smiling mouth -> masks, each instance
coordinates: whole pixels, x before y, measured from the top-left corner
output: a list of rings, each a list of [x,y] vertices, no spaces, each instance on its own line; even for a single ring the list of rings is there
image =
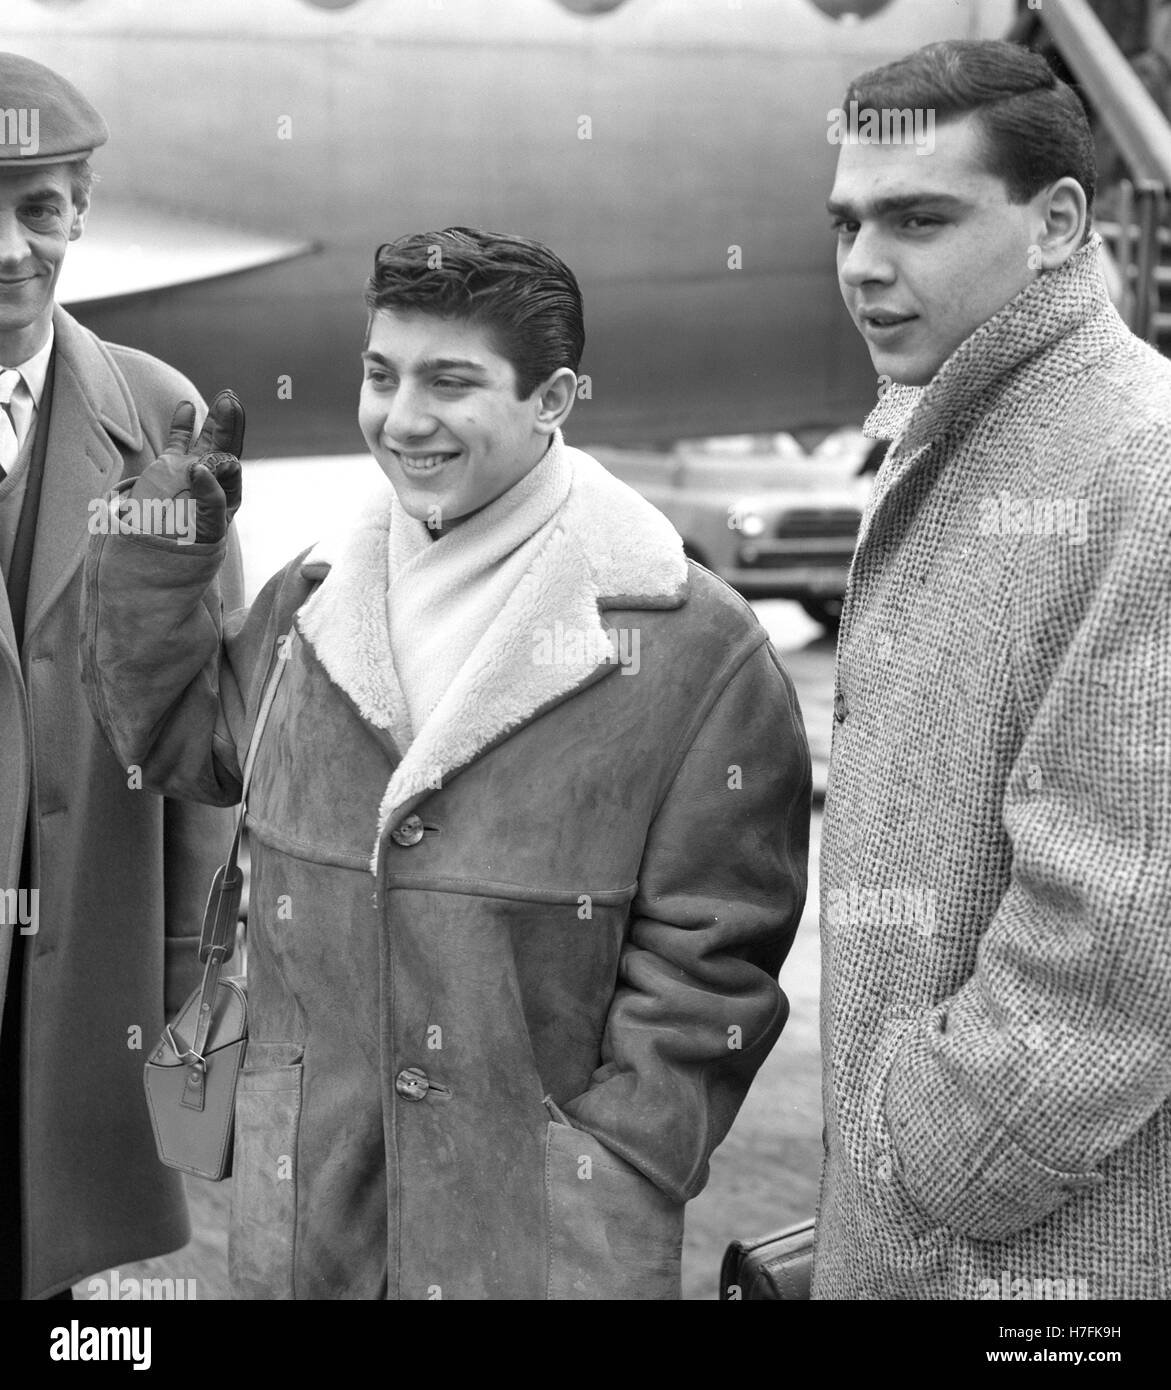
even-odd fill
[[[392,449],[393,454],[407,474],[423,476],[439,471],[444,465],[459,456],[459,452],[441,452],[422,454],[407,454]]]

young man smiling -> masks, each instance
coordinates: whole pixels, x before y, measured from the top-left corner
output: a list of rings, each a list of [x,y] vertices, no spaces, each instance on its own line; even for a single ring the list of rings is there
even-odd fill
[[[683,1213],[788,1012],[775,979],[804,903],[810,784],[809,758],[794,693],[764,633],[740,598],[683,557],[680,539],[660,513],[563,439],[585,333],[575,277],[548,249],[525,239],[455,228],[382,246],[371,279],[359,423],[388,481],[336,545],[315,548],[272,579],[250,611],[222,623],[212,585],[224,542],[186,547],[137,536],[95,537],[89,563],[87,665],[97,712],[119,752],[168,791],[222,804],[239,799],[242,762],[275,652],[288,661],[257,756],[251,793],[250,1046],[238,1096],[231,1270],[236,1296],[316,1298],[677,1299]],[[181,433],[141,483],[164,492],[191,485],[225,532],[230,502]],[[603,622],[640,635],[638,673],[621,680]],[[548,632],[577,635],[548,660]]]
[[[534,468],[549,445],[548,419],[566,417],[578,390],[576,375],[568,366],[557,369],[546,384],[532,380],[531,368],[520,381],[511,362],[494,351],[486,351],[483,330],[471,324],[387,307],[371,315],[359,420],[370,450],[392,484],[406,513],[426,523],[433,537],[464,520],[511,487]]]
[[[1000,42],[933,45],[855,81],[847,95],[862,107],[934,109],[937,140],[929,158],[903,145],[843,145],[831,197],[842,295],[871,352],[882,396],[866,431],[892,441],[862,525],[846,596],[838,650],[834,734],[821,856],[823,959],[822,1028],[826,1141],[813,1295],[836,1298],[983,1298],[1059,1280],[1100,1299],[1171,1296],[1171,1033],[1171,790],[1171,365],[1127,331],[1109,302],[1090,223],[1095,187],[1091,136],[1079,102],[1038,56]],[[1076,512],[1085,528],[1052,524]]]

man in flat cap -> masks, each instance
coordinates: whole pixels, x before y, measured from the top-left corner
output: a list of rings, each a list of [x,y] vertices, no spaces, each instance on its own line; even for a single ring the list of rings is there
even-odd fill
[[[84,231],[90,204],[90,154],[109,138],[103,118],[69,81],[26,57],[0,54],[0,832],[0,1298],[68,1297],[71,1285],[108,1267],[173,1250],[187,1242],[189,1230],[180,1176],[158,1163],[142,1091],[142,1057],[192,984],[202,907],[211,874],[225,852],[231,827],[222,810],[169,803],[141,789],[136,770],[120,767],[92,720],[80,685],[78,618],[81,565],[90,528],[102,514],[91,505],[124,477],[135,475],[163,450],[178,402],[202,403],[185,377],[145,353],[102,342],[53,302],[67,247]],[[238,560],[224,588],[232,608],[242,599]]]

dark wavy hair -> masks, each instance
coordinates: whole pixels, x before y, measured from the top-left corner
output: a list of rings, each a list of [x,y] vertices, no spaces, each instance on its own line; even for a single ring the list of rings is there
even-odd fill
[[[517,398],[526,399],[553,371],[565,366],[577,373],[585,338],[581,292],[572,271],[548,248],[528,238],[454,226],[439,232],[413,234],[379,246],[364,296],[369,312],[367,331],[376,311],[390,309],[462,320],[486,329],[496,349],[515,369]]]
[[[860,109],[934,109],[936,123],[975,114],[983,135],[987,170],[1004,181],[1010,202],[1022,204],[1059,178],[1073,177],[1087,196],[1087,235],[1093,208],[1097,179],[1093,140],[1084,108],[1073,88],[1059,80],[1043,56],[1004,40],[948,40],[927,45],[901,59],[862,74],[852,81],[844,99],[847,112],[854,100]]]

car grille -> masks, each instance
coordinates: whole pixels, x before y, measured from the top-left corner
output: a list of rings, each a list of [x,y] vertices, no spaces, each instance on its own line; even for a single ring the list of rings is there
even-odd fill
[[[773,534],[776,538],[805,537],[855,537],[861,521],[861,512],[851,508],[826,509],[822,508],[789,509],[777,519]]]

